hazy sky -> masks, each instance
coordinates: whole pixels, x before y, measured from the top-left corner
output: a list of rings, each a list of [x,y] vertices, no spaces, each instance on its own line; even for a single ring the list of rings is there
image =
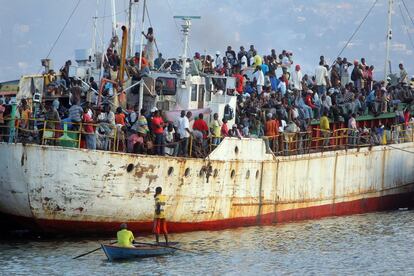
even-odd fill
[[[238,51],[240,45],[247,47],[253,43],[261,54],[268,54],[273,47],[278,53],[284,49],[294,51],[294,63],[299,63],[305,72],[313,72],[321,54],[329,60],[334,60],[375,0],[209,0],[147,0],[151,22],[154,28],[159,50],[166,56],[177,56],[182,50],[181,36],[177,28],[181,22],[173,20],[172,15],[200,15],[202,18],[193,22],[190,41],[191,53],[195,51],[213,53],[219,49],[223,54],[229,44]],[[0,72],[0,81],[20,78],[21,74],[36,73],[40,70],[40,59],[46,56],[78,0],[0,0],[0,33],[1,41]],[[59,69],[65,60],[74,58],[74,49],[90,48],[92,44],[93,17],[98,11],[98,40],[104,35],[103,41],[107,44],[111,31],[111,0],[81,0],[80,4],[49,57],[54,61],[55,70]],[[346,56],[350,60],[366,57],[368,64],[373,64],[376,68],[377,77],[381,77],[384,65],[387,0],[379,0],[369,17],[342,56]],[[409,75],[414,75],[413,45],[409,41],[408,32],[414,38],[414,25],[408,17],[400,0],[394,0],[393,35],[391,55],[394,72],[399,62],[405,62]],[[126,12],[128,0],[117,0],[117,19],[119,27],[126,22]],[[412,17],[414,19],[414,0],[405,0]],[[408,27],[404,26],[399,7],[400,2]],[[140,10],[137,20],[141,22],[142,8],[141,2],[136,8]],[[146,18],[145,27],[150,26]]]

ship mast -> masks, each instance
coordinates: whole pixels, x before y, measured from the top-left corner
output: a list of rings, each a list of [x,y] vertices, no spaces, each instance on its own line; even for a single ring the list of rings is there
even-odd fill
[[[191,26],[191,20],[194,19],[199,19],[202,17],[198,16],[175,16],[172,18],[177,19],[181,19],[184,21],[182,25],[182,31],[184,36],[184,40],[183,53],[181,58],[182,60],[182,73],[181,77],[184,81],[186,78],[186,63],[188,52],[188,43],[189,33]]]
[[[116,18],[116,9],[115,0],[111,0],[112,16],[112,37],[115,37],[116,35],[116,29],[117,25]]]
[[[392,37],[392,9],[394,0],[388,0],[388,13],[387,28],[386,47],[386,56],[384,68],[384,80],[387,80],[388,74],[388,67],[390,67],[390,48]]]

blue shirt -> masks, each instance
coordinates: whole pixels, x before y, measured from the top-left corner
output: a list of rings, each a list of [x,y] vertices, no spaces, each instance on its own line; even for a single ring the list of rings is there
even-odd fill
[[[263,73],[263,75],[265,75],[269,72],[269,68],[267,64],[263,63],[261,66],[261,69]]]

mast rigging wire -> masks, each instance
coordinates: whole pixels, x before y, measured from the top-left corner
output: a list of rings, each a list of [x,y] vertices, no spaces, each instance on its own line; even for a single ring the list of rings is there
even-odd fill
[[[49,57],[57,43],[63,33],[69,22],[72,17],[77,9],[81,1],[82,0],[78,0],[77,4],[76,4],[67,20],[58,36],[52,45],[46,57],[46,60]]]
[[[351,41],[357,33],[361,27],[365,22],[368,17],[377,3],[378,1],[379,0],[375,0],[373,4],[366,15],[364,17],[360,24],[358,26],[353,33],[344,46],[336,57],[334,61],[333,61],[331,66],[335,63],[337,59],[343,52],[347,47]]]
[[[404,25],[405,29],[406,27],[408,37],[411,45],[414,51],[414,44],[413,40],[409,31],[409,29],[406,22],[405,17],[403,13],[403,11],[401,7],[401,3],[398,4],[401,15]]]
[[[409,18],[410,18],[411,21],[414,27],[414,21],[405,2],[405,0],[401,0],[404,6]]]

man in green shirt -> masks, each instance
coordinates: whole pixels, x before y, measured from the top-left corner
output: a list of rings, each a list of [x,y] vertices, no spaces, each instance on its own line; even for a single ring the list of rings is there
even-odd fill
[[[117,245],[121,247],[133,247],[134,237],[133,233],[127,229],[127,225],[126,223],[122,223],[120,226],[120,230],[117,233]]]
[[[213,119],[210,124],[210,131],[212,135],[212,144],[217,146],[221,141],[221,127],[222,125],[218,118],[218,113],[214,113],[213,118]]]

